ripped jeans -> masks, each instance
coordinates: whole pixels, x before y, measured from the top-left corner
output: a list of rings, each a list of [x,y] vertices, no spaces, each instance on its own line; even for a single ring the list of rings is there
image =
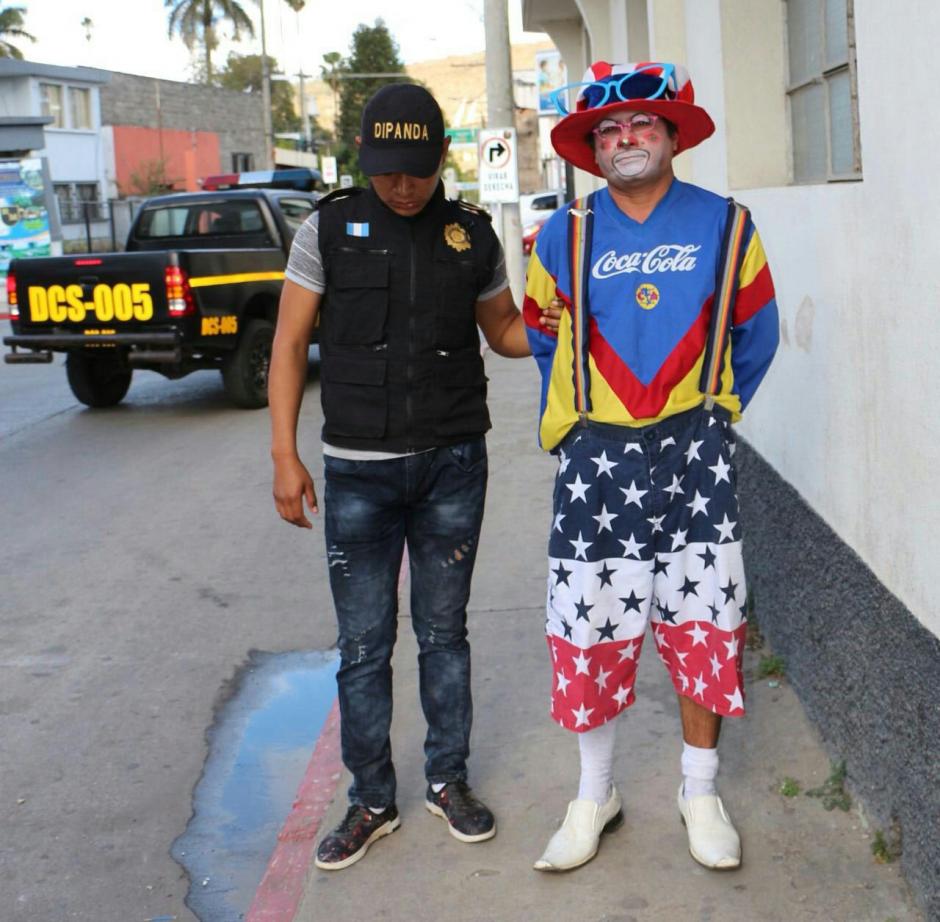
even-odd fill
[[[330,582],[337,617],[340,666],[337,676],[343,762],[353,776],[349,801],[379,808],[395,801],[396,785],[389,734],[392,715],[392,653],[397,633],[399,572],[406,539],[410,563],[412,624],[418,644],[420,698],[428,728],[425,743],[425,776],[430,783],[465,780],[472,716],[469,646],[466,627],[466,610],[483,513],[487,476],[486,440],[482,439],[390,460],[352,461],[325,455],[325,531]]]

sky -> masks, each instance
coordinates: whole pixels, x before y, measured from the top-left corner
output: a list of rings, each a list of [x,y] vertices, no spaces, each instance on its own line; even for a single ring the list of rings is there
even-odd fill
[[[361,22],[371,26],[377,18],[382,17],[399,47],[399,56],[405,63],[479,51],[484,47],[483,0],[454,0],[447,6],[435,0],[350,0],[309,0],[298,15],[282,0],[264,0],[268,53],[276,58],[283,72],[294,76],[302,66],[305,73],[318,76],[323,54],[335,50],[347,56],[353,32]],[[25,29],[37,38],[37,42],[15,41],[27,60],[69,66],[81,65],[183,81],[191,77],[193,57],[179,38],[167,38],[168,13],[163,0],[19,0],[15,5],[25,7]],[[213,67],[223,65],[230,49],[242,54],[261,52],[258,0],[239,0],[256,24],[256,37],[236,43],[224,42],[213,54]],[[519,0],[507,0],[512,42],[544,39],[543,34],[522,32]],[[90,41],[80,23],[87,16],[93,23]]]

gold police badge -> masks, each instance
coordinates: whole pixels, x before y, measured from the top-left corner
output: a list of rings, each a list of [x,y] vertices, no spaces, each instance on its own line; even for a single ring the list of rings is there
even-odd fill
[[[471,249],[471,242],[467,231],[460,223],[451,223],[444,227],[444,238],[447,245],[459,252],[465,251]]]

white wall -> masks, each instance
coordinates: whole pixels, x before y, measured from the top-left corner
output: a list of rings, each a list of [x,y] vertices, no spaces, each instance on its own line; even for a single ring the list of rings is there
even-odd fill
[[[748,190],[747,194],[771,260],[782,321],[782,344],[777,360],[744,423],[744,431],[759,450],[930,631],[940,635],[940,612],[932,593],[940,541],[940,504],[936,480],[940,467],[940,313],[940,276],[936,268],[940,239],[940,182],[936,170],[940,125],[914,88],[935,86],[940,73],[934,38],[940,31],[940,11],[933,3],[917,2],[901,16],[895,6],[872,0],[855,0],[863,182]],[[903,59],[907,92],[900,92],[885,78]]]

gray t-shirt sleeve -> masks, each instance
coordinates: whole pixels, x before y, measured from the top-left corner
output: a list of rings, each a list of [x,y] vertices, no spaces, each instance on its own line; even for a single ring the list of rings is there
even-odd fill
[[[498,258],[494,269],[492,278],[489,284],[478,296],[478,301],[484,301],[492,298],[509,286],[506,268],[505,255],[501,244],[497,244],[498,248]]]
[[[318,212],[314,211],[298,230],[293,240],[284,277],[306,289],[319,294],[325,291],[325,278],[319,246],[318,231]]]

